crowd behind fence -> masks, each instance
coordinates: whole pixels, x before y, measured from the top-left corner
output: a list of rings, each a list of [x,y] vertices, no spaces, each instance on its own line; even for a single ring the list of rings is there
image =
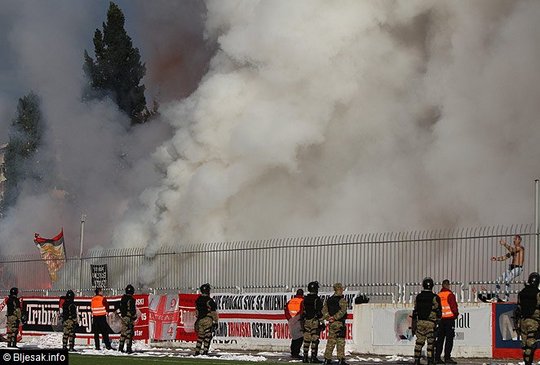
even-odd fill
[[[244,293],[249,292],[286,292],[306,287],[308,282],[316,280],[321,283],[321,290],[330,291],[333,282],[342,282],[349,290],[364,294],[377,302],[409,302],[420,289],[420,283],[425,276],[431,276],[437,282],[447,279],[452,281],[454,290],[461,301],[476,301],[476,291],[492,291],[496,280],[511,262],[492,262],[489,258],[507,253],[498,241],[505,238],[510,245],[515,234],[521,234],[525,251],[524,273],[511,285],[514,293],[521,288],[521,284],[536,267],[537,250],[533,225],[520,225],[395,233],[384,233],[217,243],[166,247],[150,254],[143,248],[90,250],[82,257],[69,257],[59,274],[59,279],[51,284],[44,262],[37,255],[0,257],[1,291],[17,285],[22,292],[54,294],[74,289],[83,294],[91,295],[90,264],[107,264],[110,294],[119,292],[130,282],[142,291],[152,293],[179,292],[194,292],[203,283],[209,282],[216,292]]]

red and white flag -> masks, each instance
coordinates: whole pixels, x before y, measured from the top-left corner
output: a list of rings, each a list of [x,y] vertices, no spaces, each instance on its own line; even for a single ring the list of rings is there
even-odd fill
[[[57,273],[64,264],[66,259],[65,250],[63,228],[60,233],[51,239],[41,237],[38,233],[35,233],[34,241],[40,252],[41,256],[45,263],[46,263],[51,281],[54,282],[58,279]]]
[[[172,295],[149,295],[149,335],[150,339],[159,340],[174,340],[176,337],[177,326],[179,317],[179,298],[177,294]]]

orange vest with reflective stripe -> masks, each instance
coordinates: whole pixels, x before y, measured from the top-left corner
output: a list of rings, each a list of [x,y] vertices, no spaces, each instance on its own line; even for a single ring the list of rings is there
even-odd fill
[[[291,316],[292,317],[296,316],[300,311],[301,309],[301,305],[303,301],[303,299],[301,298],[293,298],[288,302],[287,307],[287,308]]]
[[[91,311],[93,316],[105,316],[107,313],[106,309],[103,303],[103,296],[99,295],[92,297],[91,304]]]
[[[450,291],[446,291],[446,290],[438,293],[439,298],[440,296],[442,311],[442,318],[452,318],[454,317],[454,313],[453,313],[449,304],[448,299],[449,295],[453,293]]]

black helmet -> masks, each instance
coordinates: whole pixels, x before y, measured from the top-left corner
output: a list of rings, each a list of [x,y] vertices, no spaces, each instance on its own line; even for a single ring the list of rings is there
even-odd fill
[[[537,272],[531,272],[528,278],[528,284],[533,286],[538,287],[540,283],[540,274]]]
[[[73,300],[75,296],[74,292],[72,290],[68,290],[66,293],[66,299],[69,300]]]
[[[206,283],[202,285],[201,284],[200,291],[202,294],[206,294],[208,295],[210,294],[210,290],[211,290],[210,284]]]
[[[428,277],[424,278],[422,283],[422,287],[427,290],[432,290],[434,286],[434,282],[432,278],[431,277]]]
[[[311,293],[318,293],[319,287],[319,283],[317,281],[313,281],[308,284],[308,291]]]
[[[135,290],[134,291],[134,287],[130,284],[128,284],[125,289],[125,293],[129,295],[133,295]]]
[[[18,288],[16,287],[14,287],[10,289],[10,295],[13,296],[17,296],[18,294]]]

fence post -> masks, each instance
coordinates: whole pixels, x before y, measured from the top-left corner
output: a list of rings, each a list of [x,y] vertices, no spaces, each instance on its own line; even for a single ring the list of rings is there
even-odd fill
[[[84,225],[86,217],[86,215],[82,213],[81,217],[80,238],[80,252],[79,257],[80,261],[79,270],[79,287],[82,288],[82,266],[83,262],[82,255],[83,251],[84,231]]]
[[[540,233],[538,225],[538,190],[539,180],[537,179],[535,180],[534,181],[534,246],[536,250],[536,271],[540,270],[540,247],[538,247],[538,234]]]

